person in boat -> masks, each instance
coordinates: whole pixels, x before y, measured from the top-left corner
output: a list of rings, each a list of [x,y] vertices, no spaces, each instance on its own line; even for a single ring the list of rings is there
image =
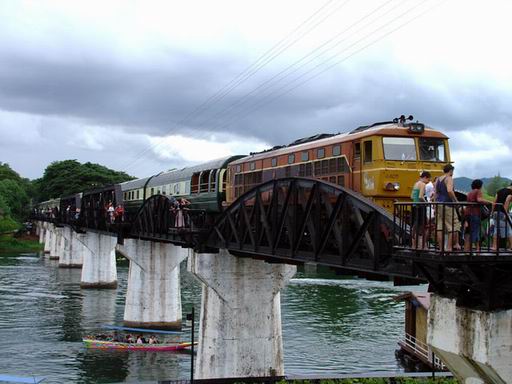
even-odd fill
[[[137,339],[136,343],[139,344],[145,344],[146,342],[145,338],[141,335],[140,334],[137,338]]]
[[[133,336],[131,334],[127,334],[125,337],[125,342],[127,343],[131,343],[135,342],[133,340]]]
[[[112,339],[113,342],[120,342],[124,341],[122,339],[117,332],[114,332]]]
[[[149,338],[149,344],[158,344],[159,342],[156,337],[157,336],[151,335]]]

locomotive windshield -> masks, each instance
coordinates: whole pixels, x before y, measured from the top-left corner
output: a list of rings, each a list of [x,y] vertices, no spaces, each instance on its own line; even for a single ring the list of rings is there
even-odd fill
[[[384,156],[386,160],[412,161],[416,161],[416,147],[414,138],[394,137],[383,137]]]
[[[444,140],[436,138],[419,138],[419,152],[420,160],[426,161],[439,162],[444,162],[446,161]]]

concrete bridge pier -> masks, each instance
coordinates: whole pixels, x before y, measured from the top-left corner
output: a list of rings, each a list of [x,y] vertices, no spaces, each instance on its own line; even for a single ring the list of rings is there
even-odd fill
[[[62,232],[62,228],[54,225],[52,225],[50,243],[50,254],[49,256],[50,260],[59,260],[59,257],[61,252]]]
[[[53,229],[54,225],[51,223],[46,222],[45,224],[44,239],[44,253],[50,253],[53,233]]]
[[[198,352],[195,371],[198,379],[216,378],[283,375],[284,371],[280,303],[280,291],[296,272],[296,266],[281,264],[270,264],[260,260],[233,257],[227,250],[221,249],[218,254],[194,254],[189,257],[188,269],[203,283],[198,345]]]
[[[38,234],[39,238],[39,243],[42,244],[43,244],[45,240],[46,222],[41,221],[37,221],[36,228],[39,228]]]
[[[96,288],[113,289],[117,288],[117,274],[115,250],[117,242],[117,237],[98,233],[90,231],[84,235],[84,248],[81,281],[80,288]]]
[[[182,312],[180,282],[180,264],[188,255],[188,250],[171,244],[146,241],[135,239],[124,239],[124,245],[118,245],[118,251],[124,255],[130,261],[124,318],[124,323],[128,326],[154,328],[181,329]]]
[[[512,383],[512,310],[488,312],[457,307],[455,300],[432,295],[429,316],[428,340],[436,355],[439,356],[461,383],[468,384],[498,384]]]
[[[79,234],[74,231],[71,227],[66,226],[62,228],[62,235],[63,241],[61,244],[61,252],[59,262],[59,268],[81,268],[83,263],[83,256],[87,249],[85,243],[85,234]]]

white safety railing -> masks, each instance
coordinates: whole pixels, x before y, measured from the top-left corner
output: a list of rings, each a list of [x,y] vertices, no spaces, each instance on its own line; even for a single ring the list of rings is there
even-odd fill
[[[405,336],[405,340],[401,340],[405,345],[413,351],[413,353],[424,358],[424,359],[430,363],[434,362],[435,368],[439,370],[445,370],[446,367],[439,357],[436,356],[428,345],[411,335],[406,333]]]

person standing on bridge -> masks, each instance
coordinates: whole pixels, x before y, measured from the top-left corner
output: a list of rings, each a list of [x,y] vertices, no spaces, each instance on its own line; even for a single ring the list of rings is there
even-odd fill
[[[426,213],[427,207],[422,204],[413,204],[412,211],[412,221],[413,225],[412,230],[412,248],[426,248],[426,240],[425,231],[427,214]],[[430,182],[431,176],[430,172],[424,170],[420,175],[420,179],[415,183],[411,192],[411,200],[415,203],[425,203],[427,199],[425,191],[426,189],[426,185]]]
[[[122,205],[120,204],[118,204],[114,212],[115,221],[116,223],[120,223],[124,221],[124,209]]]
[[[512,184],[509,186],[501,189],[497,191],[494,203],[493,211],[493,217],[495,225],[492,248],[494,251],[498,249],[498,238],[503,239],[508,238],[509,243],[507,247],[512,248],[512,229],[510,215],[509,217],[508,213],[512,200]]]
[[[465,220],[467,225],[468,231],[465,235],[464,249],[469,252],[474,244],[477,251],[480,251],[480,237],[483,206],[475,205],[477,204],[466,207],[465,212]],[[483,184],[482,180],[477,179],[472,182],[471,186],[472,190],[467,194],[467,202],[471,203],[488,204],[492,204],[492,202],[488,201],[483,198],[482,188]]]
[[[454,191],[453,182],[453,177],[454,167],[450,164],[446,164],[443,168],[444,175],[437,179],[435,187],[435,201],[441,204],[436,211],[436,220],[437,240],[439,248],[442,250],[444,249],[444,237],[447,232],[447,245],[445,250],[449,252],[461,250],[461,247],[459,243],[459,236],[454,234],[460,232],[460,223],[455,205],[449,203],[457,203],[458,201]]]

